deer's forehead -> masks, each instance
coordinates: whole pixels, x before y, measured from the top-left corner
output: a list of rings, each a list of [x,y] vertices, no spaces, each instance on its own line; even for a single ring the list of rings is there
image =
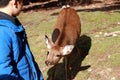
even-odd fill
[[[48,51],[52,54],[56,54],[60,52],[60,49],[57,47],[53,47]]]
[[[50,53],[58,53],[60,51],[58,49],[54,48],[53,47],[50,51]]]
[[[60,46],[56,45],[58,46],[55,45],[53,46],[52,46],[51,50],[55,50],[59,51],[60,50]]]

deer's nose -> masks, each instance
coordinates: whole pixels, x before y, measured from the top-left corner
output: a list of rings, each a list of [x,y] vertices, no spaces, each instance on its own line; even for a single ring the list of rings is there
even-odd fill
[[[47,66],[50,65],[50,62],[46,60],[45,63]]]

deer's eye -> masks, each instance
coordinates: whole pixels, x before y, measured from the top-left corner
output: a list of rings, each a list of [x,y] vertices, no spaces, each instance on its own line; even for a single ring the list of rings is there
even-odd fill
[[[61,57],[61,55],[56,55],[57,57]]]
[[[47,53],[48,56],[49,52],[49,50]]]
[[[62,55],[55,55],[58,57],[65,57]]]

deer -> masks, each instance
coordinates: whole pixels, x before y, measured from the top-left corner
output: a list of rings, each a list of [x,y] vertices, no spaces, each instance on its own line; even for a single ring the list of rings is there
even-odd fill
[[[67,6],[63,6],[61,11],[59,13],[57,17],[57,21],[54,27],[51,37],[51,40],[46,34],[45,36],[45,40],[48,50],[47,57],[45,61],[45,63],[47,66],[52,65],[56,66],[62,57],[66,58],[65,59],[65,73],[66,71],[65,75],[66,75],[65,79],[68,80],[72,80],[71,78],[69,64],[69,57],[75,47],[76,44],[79,37],[81,33],[81,25],[80,18],[75,9],[70,7],[69,5],[65,5]],[[53,75],[51,79],[51,80],[55,80],[54,76],[55,72],[55,70],[53,74]]]

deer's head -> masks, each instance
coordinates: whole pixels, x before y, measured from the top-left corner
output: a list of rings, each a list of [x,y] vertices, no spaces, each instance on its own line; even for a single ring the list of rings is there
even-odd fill
[[[74,47],[74,45],[68,45],[62,46],[62,47],[53,43],[47,36],[46,34],[45,36],[46,44],[48,49],[47,58],[45,62],[46,65],[54,65],[58,63],[61,58],[62,57],[71,53]]]

